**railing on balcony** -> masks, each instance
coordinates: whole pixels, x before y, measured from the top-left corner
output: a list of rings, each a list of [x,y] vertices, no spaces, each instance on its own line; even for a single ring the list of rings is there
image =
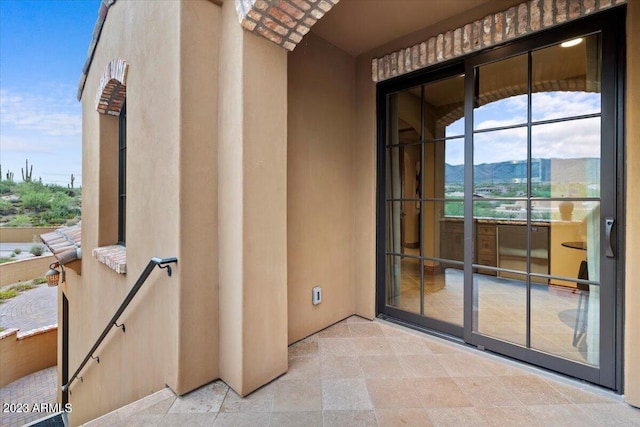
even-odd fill
[[[125,324],[117,324],[117,321],[132,300],[138,292],[156,266],[162,269],[167,269],[168,276],[172,275],[171,263],[177,263],[177,257],[165,258],[160,258],[154,257],[149,262],[132,288],[98,338],[68,382],[62,386],[62,392],[67,393],[74,380],[78,378],[81,371],[90,360],[96,360],[99,364],[99,357],[94,355],[96,351],[113,327],[121,328],[124,333],[125,329]]]

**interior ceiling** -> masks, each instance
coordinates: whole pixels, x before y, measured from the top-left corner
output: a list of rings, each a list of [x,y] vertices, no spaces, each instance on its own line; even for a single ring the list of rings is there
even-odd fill
[[[478,19],[488,14],[507,9],[511,6],[524,0],[341,0],[329,12],[312,27],[313,32],[327,41],[355,57],[386,43],[424,28],[436,25],[473,9],[473,19]],[[469,22],[469,18],[453,25],[460,26]],[[446,27],[437,31],[445,31],[456,27]]]

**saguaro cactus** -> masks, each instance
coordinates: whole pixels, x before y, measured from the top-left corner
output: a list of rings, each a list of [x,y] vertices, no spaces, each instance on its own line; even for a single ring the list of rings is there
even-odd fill
[[[73,174],[73,172],[70,177],[70,185],[69,183],[68,188],[72,189],[74,188],[74,184],[75,178]]]
[[[24,182],[31,182],[32,180],[32,176],[33,166],[32,164],[30,169],[29,167],[28,160],[27,158],[25,164],[25,169],[21,169],[22,174],[22,178]]]

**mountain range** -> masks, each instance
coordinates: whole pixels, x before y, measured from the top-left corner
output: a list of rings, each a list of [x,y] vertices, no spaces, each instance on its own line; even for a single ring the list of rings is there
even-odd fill
[[[545,159],[532,159],[532,180],[542,182],[566,183],[579,182],[600,182],[600,158],[592,158],[563,159],[555,158],[547,158]],[[527,164],[525,160],[519,160],[475,165],[475,183],[502,183],[525,182],[527,177]],[[445,164],[445,183],[454,184],[464,182],[464,165],[455,165]]]

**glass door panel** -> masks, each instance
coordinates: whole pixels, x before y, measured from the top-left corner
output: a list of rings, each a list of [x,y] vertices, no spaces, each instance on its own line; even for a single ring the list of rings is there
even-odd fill
[[[569,119],[558,122],[532,125],[531,133],[532,137],[531,151],[533,160],[540,163],[540,174],[536,182],[547,187],[548,193],[537,194],[541,199],[552,198],[570,199],[600,197],[600,171],[601,167],[600,118],[596,117],[581,119]]]
[[[549,287],[531,287],[531,348],[593,366],[599,366],[600,340],[600,222],[602,150],[601,133],[601,51],[600,33],[575,40],[574,46],[564,47],[559,44],[532,52],[532,96],[531,157],[541,161],[543,174],[540,181],[547,191],[541,191],[535,201],[538,212],[550,224],[550,266]]]
[[[473,158],[473,220],[474,230],[473,332],[547,354],[593,366],[599,366],[600,338],[600,289],[601,189],[601,157],[600,34],[585,37],[574,47],[564,48],[559,44],[476,67],[477,93],[474,104]],[[497,77],[507,75],[504,81]]]
[[[447,208],[459,212],[463,212],[463,202],[439,200],[440,201],[426,201],[422,203],[424,231],[423,259],[424,281],[424,316],[458,326],[463,326],[464,278],[463,272],[464,248],[464,237],[463,222],[456,218],[446,217]]]
[[[541,49],[532,52],[532,106],[531,115],[534,122],[601,113],[601,73],[602,49],[601,34],[597,33],[592,35],[573,39],[574,45],[568,47],[566,43],[560,43]],[[582,135],[586,130],[578,130]]]
[[[387,256],[386,304],[404,311],[420,314],[421,310],[420,305],[421,284],[420,263],[420,259],[412,257]]]
[[[504,341],[521,345],[526,345],[526,331],[527,279],[526,275],[511,273],[508,278],[500,278],[485,274],[475,273],[473,277],[474,293],[474,332]]]
[[[463,223],[464,207],[464,75],[457,75],[391,94],[387,96],[387,130],[385,166],[386,172],[385,244],[386,264],[386,305],[407,313],[420,315],[426,325],[455,325],[458,329],[453,332],[461,336],[464,300],[462,267],[464,259]]]
[[[527,112],[528,62],[526,53],[517,56],[480,66],[478,83],[474,100],[473,127],[474,131],[485,129],[496,128],[527,124]]]

